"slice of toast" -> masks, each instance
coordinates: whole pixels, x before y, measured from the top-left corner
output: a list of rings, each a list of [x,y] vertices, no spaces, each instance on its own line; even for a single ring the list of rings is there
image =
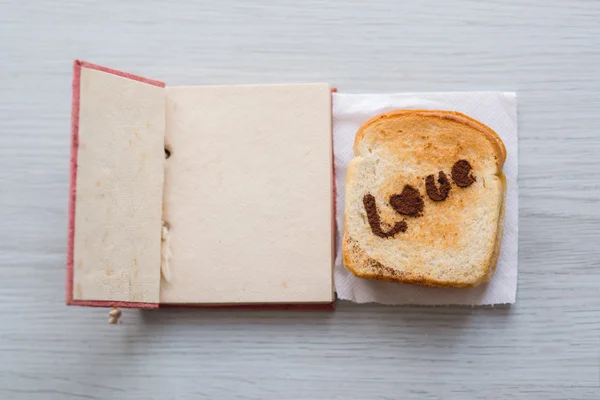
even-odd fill
[[[343,258],[346,268],[358,277],[427,286],[464,288],[475,287],[489,280],[493,274],[499,253],[503,227],[505,183],[501,170],[506,157],[505,145],[493,130],[479,122],[457,112],[416,110],[402,110],[379,115],[366,122],[357,132],[353,148],[355,156],[349,164],[347,172],[345,206],[345,229],[343,241]]]

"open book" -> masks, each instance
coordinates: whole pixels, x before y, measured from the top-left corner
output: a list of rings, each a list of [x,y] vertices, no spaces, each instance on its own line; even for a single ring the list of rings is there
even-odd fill
[[[334,250],[331,112],[331,88],[326,84],[208,86],[169,87],[162,83],[76,60],[74,67],[73,90],[71,174],[67,273],[67,303],[73,305],[154,308],[165,305],[322,305],[330,307],[334,299],[332,268]]]

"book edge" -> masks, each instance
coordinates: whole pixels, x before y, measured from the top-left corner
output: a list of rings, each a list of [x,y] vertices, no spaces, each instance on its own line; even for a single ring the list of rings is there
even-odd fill
[[[68,223],[67,253],[66,272],[66,305],[97,307],[147,308],[158,308],[158,303],[129,302],[119,301],[93,300],[77,300],[73,298],[74,253],[75,223],[76,195],[76,184],[78,160],[79,132],[80,97],[81,75],[81,70],[83,67],[93,69],[155,86],[165,88],[165,83],[125,72],[120,71],[83,61],[75,60],[73,64],[72,97],[71,124],[71,138],[70,171]]]

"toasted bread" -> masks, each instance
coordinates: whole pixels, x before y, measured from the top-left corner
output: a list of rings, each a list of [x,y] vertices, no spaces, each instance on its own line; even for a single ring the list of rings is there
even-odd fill
[[[343,240],[343,258],[345,267],[357,277],[428,286],[466,288],[475,287],[489,280],[494,272],[502,240],[505,190],[506,183],[501,171],[506,157],[506,151],[501,139],[493,130],[481,123],[457,112],[417,110],[401,110],[380,115],[366,122],[357,132],[353,148],[355,156],[349,164],[347,172],[345,206],[345,228]]]

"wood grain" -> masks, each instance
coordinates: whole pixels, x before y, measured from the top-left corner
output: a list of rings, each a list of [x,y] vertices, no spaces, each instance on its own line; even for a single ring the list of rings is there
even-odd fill
[[[333,399],[463,399],[467,398],[596,399],[600,397],[600,116],[600,3],[593,1],[528,1],[480,2],[475,0],[414,2],[330,1],[295,1],[143,2],[107,0],[100,2],[0,2],[0,131],[4,140],[0,150],[0,331],[0,399],[146,399],[150,398]],[[517,305],[509,308],[446,308],[359,306],[342,302],[335,313],[259,312],[190,310],[126,311],[119,326],[108,326],[106,310],[64,307],[71,62],[75,57],[179,85],[186,84],[326,81],[346,92],[481,90],[513,90],[518,91],[520,143],[520,273]]]

